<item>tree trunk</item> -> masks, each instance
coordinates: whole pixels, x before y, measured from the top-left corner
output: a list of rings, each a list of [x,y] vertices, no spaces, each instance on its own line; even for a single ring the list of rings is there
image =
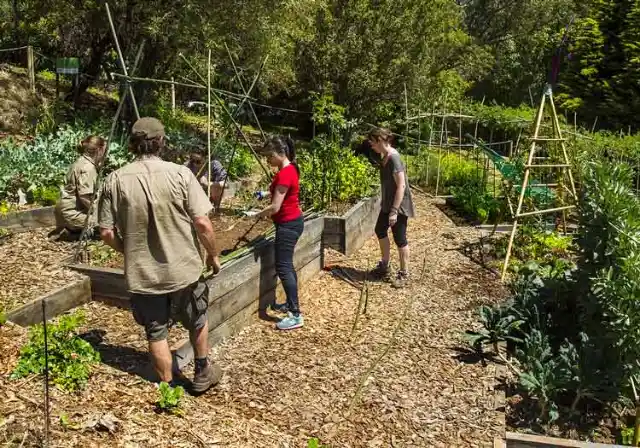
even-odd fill
[[[20,46],[19,37],[19,19],[18,0],[13,0],[12,3],[13,23],[14,21],[13,28],[14,42],[16,47]]]
[[[85,76],[81,76],[78,88],[78,94],[76,98],[76,103],[80,100],[79,99],[86,91],[99,77],[101,68],[103,64],[104,56],[108,47],[109,36],[103,37],[100,40],[92,42],[89,62],[85,66],[83,72]],[[72,92],[66,96],[65,101],[72,101],[74,93]],[[78,104],[73,104],[76,108]]]

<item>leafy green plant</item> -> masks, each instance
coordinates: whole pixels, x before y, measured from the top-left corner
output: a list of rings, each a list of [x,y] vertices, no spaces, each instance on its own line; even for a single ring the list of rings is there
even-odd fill
[[[460,212],[464,216],[473,221],[484,223],[491,220],[495,220],[500,215],[501,202],[486,190],[486,186],[481,182],[474,181],[461,186],[455,186],[450,189],[453,195],[453,204]]]
[[[60,188],[56,186],[43,186],[39,187],[35,187],[28,191],[30,195],[31,202],[46,206],[55,205],[60,196]]]
[[[314,120],[322,132],[315,137],[308,149],[299,152],[299,164],[301,175],[301,199],[308,208],[325,209],[335,201],[350,202],[357,200],[371,193],[372,186],[375,182],[375,169],[362,157],[356,156],[350,148],[342,145],[343,136],[353,125],[344,118],[344,109],[332,103],[330,96],[322,96],[314,102]]]
[[[182,415],[184,412],[181,406],[181,401],[184,395],[184,388],[181,386],[171,387],[167,382],[161,382],[158,391],[160,395],[156,403],[158,409],[176,415]]]
[[[317,438],[312,438],[308,440],[307,444],[307,448],[329,448],[329,446],[324,444],[321,444],[320,440]]]
[[[468,343],[478,352],[482,352],[482,346],[486,344],[492,344],[495,353],[499,355],[499,349],[498,342],[505,341],[513,343],[518,343],[522,341],[518,334],[519,327],[523,322],[510,313],[504,307],[491,307],[484,305],[479,308],[478,312],[483,328],[479,331],[469,331],[465,332],[464,336]]]
[[[633,443],[635,432],[634,428],[632,427],[623,426],[620,431],[620,436],[619,441],[622,445],[631,446],[633,445]]]
[[[81,313],[78,312],[62,316],[55,323],[50,323],[47,327],[48,356],[50,377],[57,386],[66,391],[75,391],[85,386],[91,373],[92,367],[100,361],[100,355],[88,342],[78,336],[76,332],[78,327],[82,324],[84,318]],[[31,374],[43,374],[45,367],[44,344],[44,332],[42,324],[38,324],[29,329],[29,342],[21,349],[19,361],[17,366],[11,375],[13,379],[24,377]]]
[[[519,379],[519,383],[528,393],[532,397],[538,400],[540,412],[538,416],[539,420],[548,419],[551,423],[559,418],[559,413],[558,406],[555,401],[559,393],[564,391],[566,386],[566,378],[556,359],[553,358],[543,361],[536,359],[532,359],[528,370],[520,374]]]

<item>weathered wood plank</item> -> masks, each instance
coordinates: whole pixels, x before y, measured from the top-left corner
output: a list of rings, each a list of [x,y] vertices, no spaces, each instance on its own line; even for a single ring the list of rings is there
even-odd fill
[[[33,325],[42,322],[42,302],[45,301],[46,315],[47,320],[91,300],[90,278],[86,277],[38,298],[8,313],[7,319],[16,324],[23,326]]]
[[[603,444],[588,442],[584,442],[573,440],[518,433],[508,432],[506,434],[506,447],[509,448],[597,448],[625,448],[620,445]]]
[[[275,291],[279,282],[273,265],[270,265],[248,280],[243,282],[235,288],[221,296],[212,297],[208,311],[210,328],[214,328],[253,301],[261,297],[264,304],[263,309],[271,301],[275,298]],[[314,244],[309,244],[304,247],[297,250],[294,259],[294,265],[297,271],[305,266],[314,259],[320,257],[320,241]]]
[[[224,266],[219,275],[209,281],[210,295],[212,299],[223,295],[227,293],[264,270],[274,266],[274,255],[273,242],[268,242],[253,252]],[[296,247],[296,253],[300,251],[309,244],[316,244],[322,238],[323,222],[323,218],[318,218],[313,220],[306,222],[304,231]],[[294,254],[294,262],[297,255]]]
[[[240,308],[235,314],[223,320],[214,320],[213,323],[220,322],[217,326],[213,327],[211,315],[211,307],[209,310],[209,346],[212,347],[227,338],[236,335],[245,327],[258,320],[258,313],[265,298],[273,297],[273,290],[266,292],[261,298],[255,297],[244,308]],[[320,270],[322,266],[321,261],[321,257],[318,256],[305,265],[298,269],[298,286],[301,286],[315,276]],[[193,360],[193,348],[188,340],[176,350],[175,354],[178,365],[181,369]]]
[[[323,234],[323,243],[325,248],[331,248],[349,256],[359,250],[365,242],[373,233],[377,216],[380,209],[380,198],[376,196],[371,198],[364,199],[354,206],[341,217],[325,216],[325,230]]]
[[[84,264],[74,264],[67,267],[87,275],[91,280],[91,290],[93,295],[105,298],[114,298],[128,300],[129,295],[127,291],[123,269],[97,267]]]
[[[25,231],[31,229],[55,226],[55,219],[54,206],[38,208],[7,214],[6,216],[0,217],[0,227],[8,229],[15,232]]]

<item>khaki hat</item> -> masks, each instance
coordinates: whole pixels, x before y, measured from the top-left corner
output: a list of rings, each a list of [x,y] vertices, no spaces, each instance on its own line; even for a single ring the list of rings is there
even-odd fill
[[[142,117],[135,122],[132,128],[132,136],[147,139],[153,139],[157,137],[165,137],[165,132],[164,127],[161,121],[155,118],[151,117]]]

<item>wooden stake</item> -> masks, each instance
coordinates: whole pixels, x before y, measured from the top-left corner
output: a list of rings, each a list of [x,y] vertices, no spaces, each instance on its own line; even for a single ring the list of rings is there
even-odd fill
[[[116,31],[108,3],[105,1],[105,6],[110,26],[114,40],[117,52],[122,68],[124,75],[128,77],[128,72],[122,52],[120,46],[117,36]],[[140,117],[137,102],[134,94],[133,89],[130,83],[128,83],[128,88],[136,117],[138,120]]]

